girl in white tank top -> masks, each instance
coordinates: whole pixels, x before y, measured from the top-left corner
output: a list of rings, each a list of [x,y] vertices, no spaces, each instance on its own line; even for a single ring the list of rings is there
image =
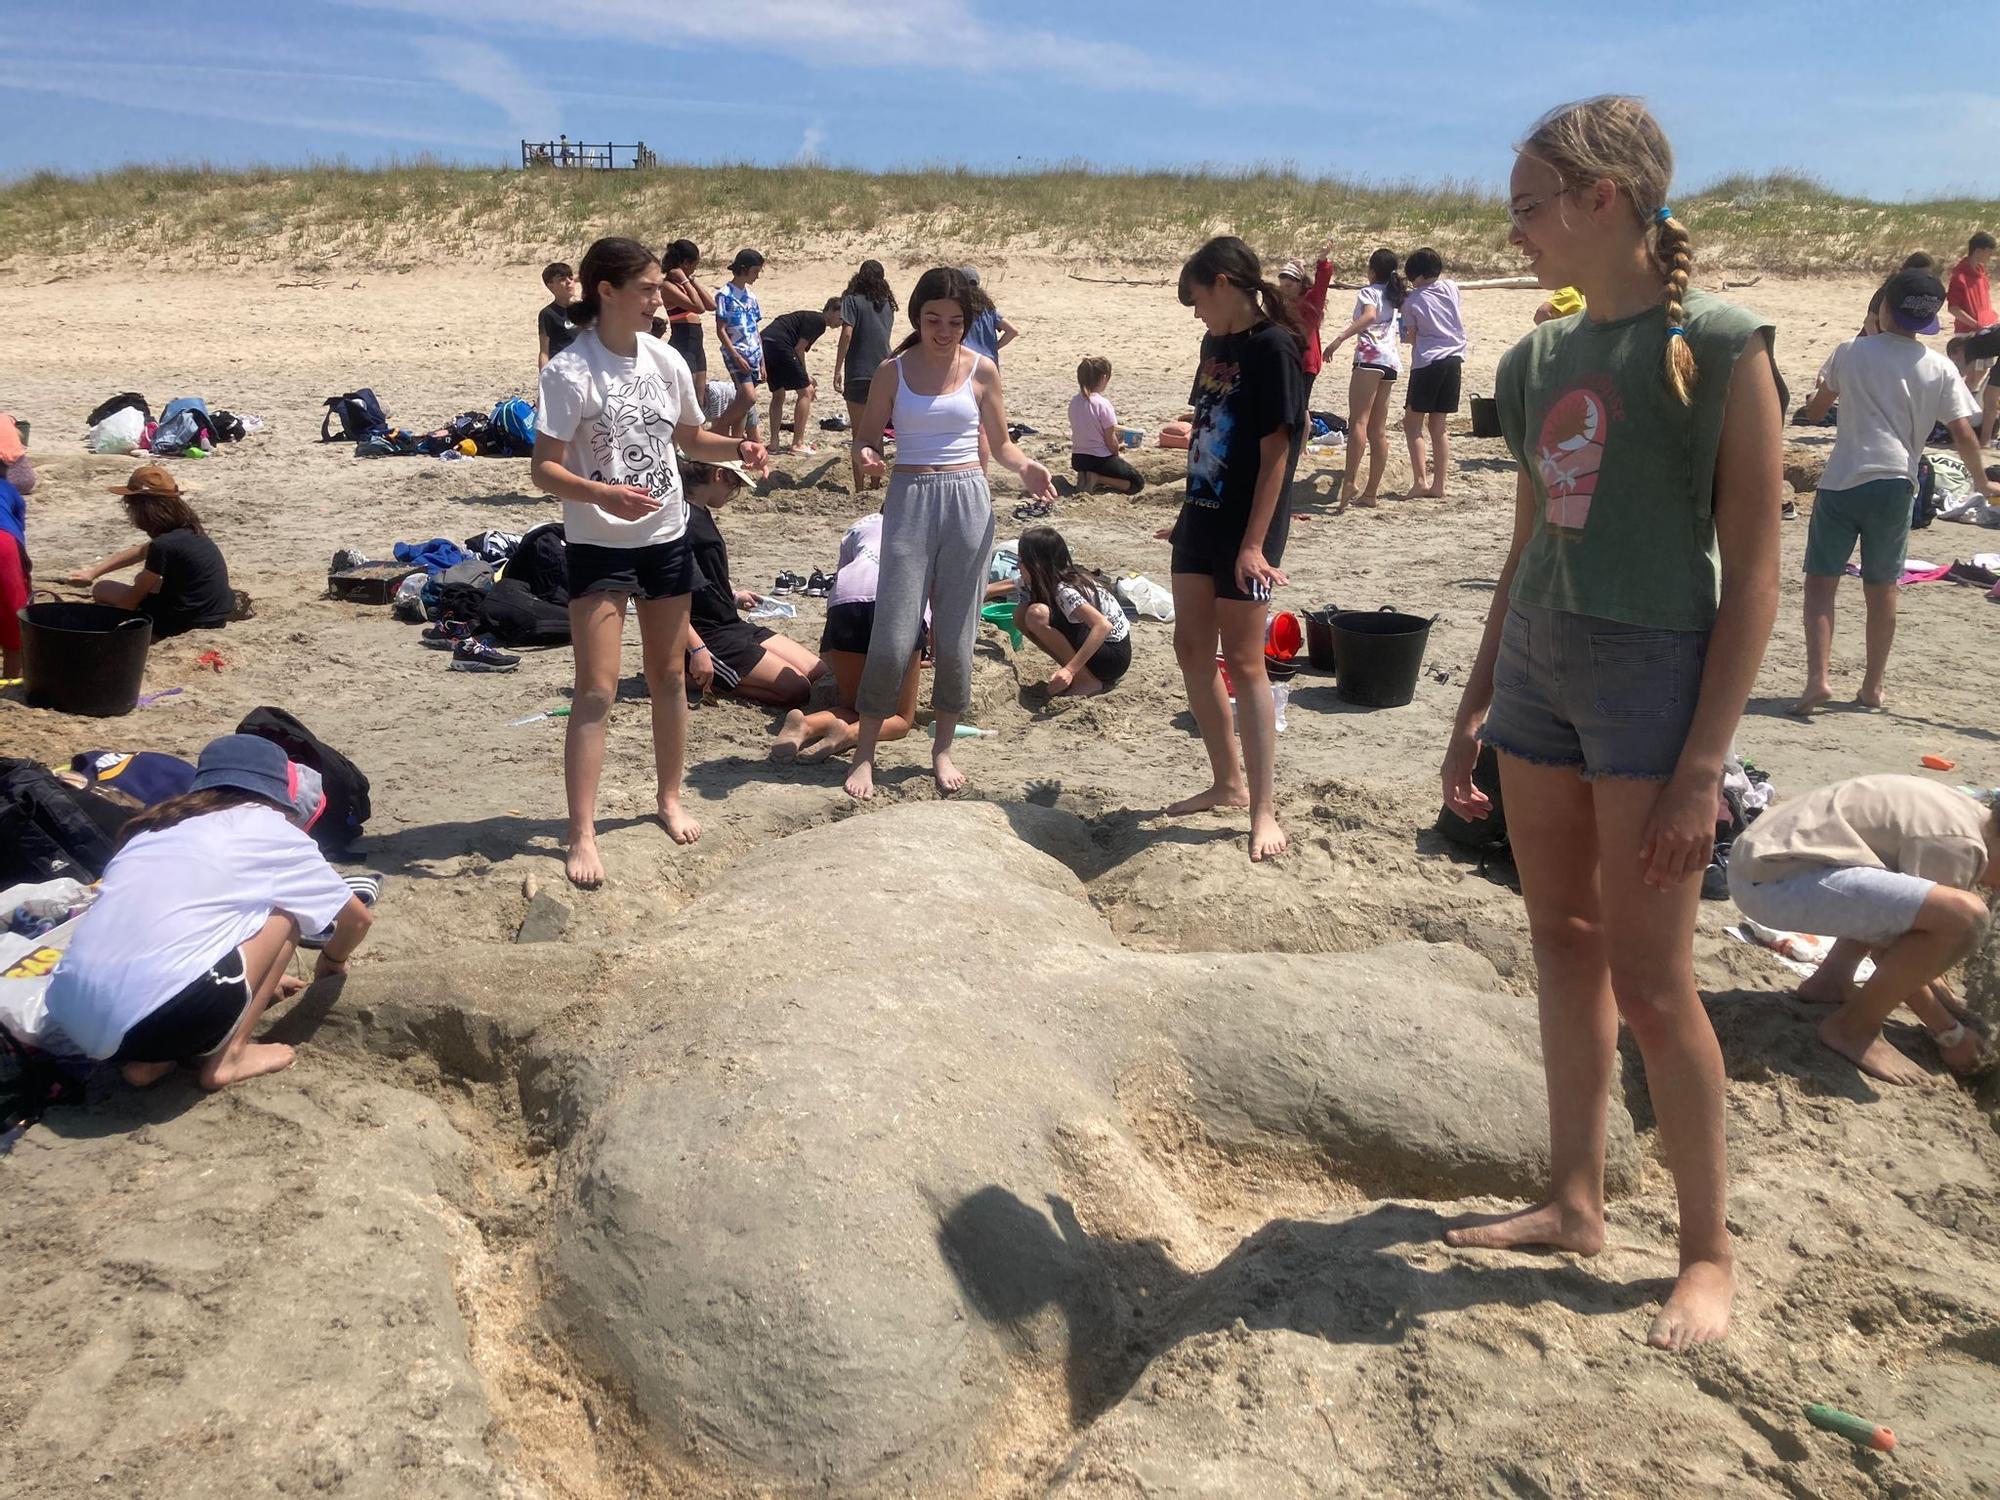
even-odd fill
[[[950,755],[955,731],[970,700],[972,650],[994,534],[991,500],[979,451],[982,428],[995,461],[1016,474],[1032,497],[1051,501],[1055,494],[1048,469],[1028,458],[1008,436],[998,367],[961,345],[966,329],[981,308],[973,288],[955,268],[926,271],[908,301],[909,316],[916,330],[875,378],[855,433],[859,471],[865,479],[883,474],[883,430],[893,419],[898,452],[885,495],[874,626],[859,692],[860,736],[846,790],[858,799],[873,796],[875,752],[883,721],[897,711],[899,689],[928,600],[932,614],[934,735],[933,770],[940,792],[953,793],[965,784]]]

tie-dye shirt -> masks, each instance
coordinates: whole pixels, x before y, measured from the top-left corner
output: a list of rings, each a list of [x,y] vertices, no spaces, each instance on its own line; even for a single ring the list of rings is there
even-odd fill
[[[1540,324],[1502,358],[1495,381],[1503,435],[1533,484],[1540,515],[1517,564],[1511,596],[1516,602],[1658,629],[1705,631],[1712,627],[1721,585],[1713,512],[1715,469],[1731,375],[1752,336],[1774,337],[1773,324],[1711,295],[1691,290],[1684,300],[1686,333],[1700,372],[1691,404],[1683,407],[1664,380],[1665,316],[1660,306],[1609,324],[1573,317]]]
[[[752,290],[731,280],[715,293],[715,315],[727,341],[749,367],[754,376],[762,376],[761,308]],[[724,358],[732,378],[741,374],[738,365]]]

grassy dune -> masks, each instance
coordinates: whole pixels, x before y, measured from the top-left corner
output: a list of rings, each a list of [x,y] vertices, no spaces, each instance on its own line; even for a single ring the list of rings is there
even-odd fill
[[[334,163],[292,168],[133,167],[79,178],[42,172],[0,188],[0,265],[26,275],[42,264],[73,273],[101,262],[148,269],[272,266],[305,272],[406,267],[463,258],[490,264],[573,257],[597,234],[625,231],[654,244],[686,234],[713,252],[753,243],[768,253],[842,257],[873,254],[896,266],[1009,252],[1069,256],[1096,264],[1170,264],[1212,233],[1238,232],[1268,256],[1309,253],[1331,235],[1344,267],[1373,245],[1438,247],[1460,276],[1516,272],[1499,197],[1469,183],[1386,183],[1309,178],[1285,171],[1094,172],[1075,164],[1005,175],[944,168],[873,174],[819,166],[667,165],[644,171],[503,171],[420,162],[367,170]],[[1970,200],[1890,204],[1841,196],[1802,175],[1728,178],[1676,202],[1706,268],[1796,273],[1882,271],[1916,248],[1952,255],[1974,227],[2000,227],[2000,203]]]

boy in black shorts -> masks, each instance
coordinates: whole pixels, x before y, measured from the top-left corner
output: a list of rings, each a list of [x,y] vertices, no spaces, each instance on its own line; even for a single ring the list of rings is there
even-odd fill
[[[807,440],[807,427],[816,391],[803,357],[830,326],[841,327],[841,299],[830,297],[821,312],[795,311],[776,318],[761,332],[766,379],[771,391],[771,431],[775,442],[783,429],[785,393],[795,392],[792,453],[813,456],[818,449]]]

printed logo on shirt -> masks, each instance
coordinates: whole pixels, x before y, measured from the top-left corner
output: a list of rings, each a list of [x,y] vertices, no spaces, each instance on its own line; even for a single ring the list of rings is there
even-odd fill
[[[664,503],[678,493],[677,465],[672,461],[674,430],[673,414],[680,408],[666,381],[656,374],[646,374],[607,389],[600,417],[591,434],[593,480],[644,488]]]
[[[1609,425],[1624,416],[1614,388],[1606,378],[1592,375],[1559,397],[1549,408],[1543,422],[1535,453],[1537,474],[1545,496],[1545,523],[1560,530],[1581,532],[1587,524],[1603,460]]]
[[[1196,391],[1196,410],[1187,466],[1187,497],[1190,503],[1207,508],[1221,508],[1224,478],[1235,421],[1229,402],[1241,383],[1242,365],[1232,361],[1211,360],[1200,366]]]

